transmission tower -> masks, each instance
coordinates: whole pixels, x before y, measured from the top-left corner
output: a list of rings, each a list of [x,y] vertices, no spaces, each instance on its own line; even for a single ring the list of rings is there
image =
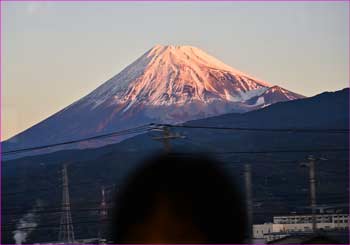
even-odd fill
[[[107,207],[105,195],[105,188],[106,187],[102,186],[101,191],[101,199],[102,197],[101,204],[101,218],[105,219],[106,218],[108,213],[107,212]]]
[[[62,170],[63,182],[62,203],[62,212],[60,221],[59,238],[58,236],[59,241],[66,243],[74,243],[75,240],[71,214],[70,208],[69,187],[68,181],[67,166],[65,163]]]
[[[101,196],[100,213],[100,227],[98,236],[101,240],[102,239],[104,235],[105,225],[104,225],[106,221],[108,213],[107,208],[107,206],[105,194],[105,188],[103,185],[101,188]]]

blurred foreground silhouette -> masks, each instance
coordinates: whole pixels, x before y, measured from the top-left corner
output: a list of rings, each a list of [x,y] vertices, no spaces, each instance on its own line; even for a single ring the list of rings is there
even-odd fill
[[[161,155],[146,161],[144,165],[129,177],[124,187],[117,197],[114,209],[113,220],[109,230],[113,243],[243,243],[246,235],[246,215],[242,199],[229,177],[219,167],[220,163],[203,156],[191,156]]]

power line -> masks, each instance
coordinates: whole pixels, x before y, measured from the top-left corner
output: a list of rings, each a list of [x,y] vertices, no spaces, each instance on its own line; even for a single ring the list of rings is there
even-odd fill
[[[162,131],[162,136],[159,136],[153,137],[153,140],[158,140],[162,142],[164,147],[165,152],[168,153],[171,151],[171,146],[170,141],[176,139],[181,138],[185,138],[185,137],[177,133],[178,134],[174,134],[170,132],[169,127],[168,127],[165,126],[158,129],[156,129]]]
[[[269,196],[263,199],[252,199],[255,201],[268,201],[273,200],[290,201],[294,201],[298,202],[301,197],[309,195],[306,193],[302,193],[298,194],[294,193],[292,195],[290,194],[275,193],[273,196]],[[99,208],[88,206],[85,208],[81,207],[82,204],[90,204],[94,206],[100,204],[100,202],[95,201],[97,202],[82,202],[72,203],[71,206],[78,206],[81,208],[74,208],[74,212],[75,210],[82,211],[92,211],[96,209],[96,210]],[[329,202],[333,202],[336,200],[342,200],[348,198],[346,197],[348,196],[337,193],[321,193],[322,200],[323,199],[333,199],[328,201]],[[51,212],[57,213],[61,211],[62,207],[66,207],[61,205],[62,206],[49,206],[43,207],[36,211],[36,212],[40,213]],[[4,215],[11,214],[23,214],[26,212],[22,212],[18,210],[23,210],[23,207],[17,206],[19,207],[14,207],[2,209]],[[109,202],[106,204],[111,205],[115,204],[113,203],[115,202]]]
[[[59,224],[48,224],[50,225],[34,226],[28,226],[23,228],[19,228],[15,230],[20,230],[37,229],[43,229],[47,228],[52,229],[50,228],[55,228],[55,230],[59,230]],[[98,224],[102,222],[106,222],[111,220],[113,219],[104,219],[106,220],[102,220],[94,221],[96,220],[86,221],[63,223],[63,225],[67,225],[84,224],[89,224],[93,223],[94,224]],[[2,226],[2,229],[7,230],[14,230],[6,226]]]
[[[341,148],[339,149],[321,149],[299,150],[285,150],[279,151],[281,150],[271,151],[249,151],[215,152],[204,152],[211,154],[252,154],[275,153],[279,153],[302,152],[306,152],[325,151],[329,152],[334,151],[336,152],[341,151],[348,151],[348,149]],[[250,159],[244,159],[246,160],[235,161],[231,161],[227,162],[223,161],[221,165],[223,167],[228,167],[233,164],[242,164],[246,162],[250,162],[253,164],[296,164],[300,160],[292,160],[288,161],[278,160],[266,160],[262,161],[262,160],[257,161]],[[59,185],[55,187],[43,188],[30,190],[26,190],[13,192],[3,192],[1,196],[14,196],[24,194],[32,193],[36,193],[42,191],[52,192],[53,189],[61,187]],[[86,186],[87,185],[94,185],[99,186],[96,182],[85,181],[76,183],[73,182],[71,187],[74,188],[82,185]],[[180,152],[174,152],[173,155],[187,155],[199,153],[199,152],[192,153]],[[320,170],[320,174],[321,173],[339,174],[339,171],[331,171],[327,170],[327,171]],[[325,161],[344,161],[346,162],[350,160],[346,159],[328,159]]]
[[[89,208],[92,207],[85,204],[88,204],[93,206],[98,205],[101,203],[98,201],[82,201],[80,202],[71,202],[71,206],[79,206],[78,210],[79,209],[86,209],[88,208],[83,208],[84,206]],[[47,205],[49,206],[43,206],[39,208],[38,207],[38,211],[45,210],[60,210],[64,207],[67,207],[64,205],[51,206]],[[23,210],[24,206],[16,206],[18,207],[4,208],[3,207],[2,211],[21,210]],[[107,202],[110,203],[114,203],[112,202]],[[75,207],[74,210],[76,209]]]
[[[61,186],[56,186],[58,187],[48,188],[44,188],[29,190],[11,192],[5,193],[7,192],[2,193],[2,196],[10,197],[12,196],[23,195],[32,193],[45,192],[52,192],[53,188],[58,188]],[[279,163],[288,164],[293,164],[298,162],[296,161],[283,162],[275,161],[271,162],[267,161],[260,161],[256,162],[254,161],[250,161],[254,164],[258,163],[259,164],[281,164]],[[236,162],[231,162],[227,163],[225,162],[221,164],[221,167],[230,167],[233,165],[243,164],[249,161],[238,161]],[[336,175],[342,173],[339,171],[319,170],[320,175],[321,174],[329,174]],[[86,182],[84,185],[94,185],[97,183],[90,182]],[[82,184],[77,185],[73,185],[72,188],[83,185]]]
[[[54,189],[60,188],[63,186],[59,184],[60,185],[55,185],[54,187],[46,188],[42,188],[30,190],[26,190],[13,192],[4,192],[0,195],[5,196],[13,196],[21,194],[35,193],[40,192],[52,192],[53,190],[57,191]],[[72,187],[75,188],[75,187],[85,185],[83,186],[92,185],[98,186],[99,185],[95,182],[85,182],[74,184],[74,181]]]
[[[253,201],[269,201],[273,200],[290,201],[294,201],[298,202],[301,197],[309,195],[306,193],[296,193],[290,194],[276,193],[272,196],[269,196],[263,199],[259,199],[253,198]],[[85,211],[91,211],[101,209],[96,207],[101,203],[97,201],[93,202],[75,202],[77,203],[72,202],[70,206],[79,206],[79,208],[74,208],[73,213],[75,210],[84,212]],[[328,199],[326,198],[333,199],[328,202],[333,202],[336,200],[342,200],[347,198],[346,194],[334,193],[321,193],[322,199]],[[45,206],[40,208],[34,212],[39,213],[51,212],[56,213],[62,211],[62,207],[66,207],[64,204],[59,206]],[[22,212],[18,210],[23,210],[23,207],[17,206],[19,207],[14,207],[2,209],[3,214],[24,214],[27,212],[25,211]],[[93,206],[82,207],[83,204],[92,204]],[[114,204],[113,200],[106,203],[109,205],[113,205]]]
[[[95,212],[103,210],[103,209],[99,207],[100,208],[91,208],[79,209],[75,209],[71,212],[74,214],[79,213],[87,213],[97,211]],[[59,209],[54,209],[52,210],[39,210],[35,211],[35,214],[61,214],[65,212]],[[17,216],[26,214],[26,212],[22,212],[18,211],[19,212],[8,212],[1,214],[4,216]],[[108,207],[108,209],[112,209],[114,207]]]
[[[202,129],[220,130],[241,131],[251,131],[272,132],[277,132],[298,133],[349,133],[350,131],[349,129],[322,129],[300,128],[254,128],[232,127],[223,127],[211,126],[189,125],[182,125],[160,124],[152,124],[155,126],[167,127],[180,128]]]
[[[338,133],[342,134],[350,132],[349,129],[322,129],[284,128],[252,128],[230,127],[225,127],[205,126],[181,125],[161,124],[151,123],[140,126],[128,129],[110,133],[74,140],[52,144],[14,150],[2,152],[3,155],[19,153],[30,151],[38,150],[47,148],[59,146],[93,140],[125,135],[132,134],[136,134],[148,131],[154,129],[159,129],[159,127],[186,128],[197,129],[225,130],[238,131],[245,131],[276,132],[299,133]]]
[[[293,204],[302,203],[306,200],[299,199],[301,200],[298,200],[294,198],[286,198],[280,199],[277,197],[273,198],[255,199],[252,200],[253,204],[264,202],[266,203],[273,202],[288,202],[288,204]],[[332,197],[332,200],[325,202],[320,203],[318,206],[323,206],[327,205],[332,206],[339,204],[349,204],[342,201],[346,201],[346,197],[343,198],[337,197],[338,198]],[[32,213],[39,214],[60,214],[65,212],[63,211],[58,209],[56,210],[38,210]],[[74,209],[74,214],[78,213],[82,213],[96,211],[100,211],[104,209],[100,207],[97,208],[90,208]],[[5,213],[2,215],[7,216],[13,216],[24,215],[28,212],[13,212],[11,213]],[[109,209],[112,209],[111,203],[107,203],[110,204],[106,207]],[[21,219],[19,218],[17,219],[11,219],[11,221],[18,221]],[[267,213],[271,213],[271,211],[262,211],[260,212]],[[305,205],[305,207],[312,207],[309,205]],[[11,223],[6,223],[7,225]]]
[[[91,224],[99,224],[102,222],[106,222],[112,220],[111,218],[107,219],[100,220],[88,220],[79,218],[78,221],[66,223],[63,224],[66,225],[85,224],[93,223]],[[17,230],[24,230],[33,228],[38,229],[42,229],[53,228],[58,229],[57,224],[46,224],[46,225],[31,227],[27,227],[19,229]],[[281,213],[282,212],[277,210],[275,211],[265,211],[261,210],[259,211],[255,211],[254,214],[257,215],[279,215],[277,214],[286,215]],[[1,227],[6,231],[7,230],[13,230],[9,227],[12,225],[16,225],[16,221],[11,223],[6,223],[6,225]],[[346,203],[341,203],[338,201],[336,202],[328,202],[321,205],[328,205],[333,206],[339,204],[344,204]],[[253,200],[253,204],[260,201]],[[101,208],[96,208],[95,211],[101,210]],[[268,200],[271,201],[279,201],[277,200]],[[311,206],[305,206],[306,208]],[[281,200],[284,201],[286,200]],[[328,214],[331,215],[333,214]],[[18,218],[17,221],[19,220]]]
[[[197,152],[199,151],[191,152],[176,152],[170,154],[177,155],[183,155],[202,154],[256,154],[275,153],[296,153],[321,152],[342,152],[349,151],[349,148],[316,148],[314,149],[306,149],[278,150],[269,150],[249,151],[221,151],[207,152],[209,151],[203,152]]]
[[[150,124],[146,124],[148,125],[145,125],[120,131],[110,133],[81,139],[74,140],[63,142],[52,144],[39,146],[35,147],[25,148],[14,150],[2,152],[3,155],[11,154],[20,153],[28,151],[31,151],[43,149],[53,147],[65,145],[87,141],[106,138],[125,135],[131,134],[135,134],[145,132],[149,130]]]

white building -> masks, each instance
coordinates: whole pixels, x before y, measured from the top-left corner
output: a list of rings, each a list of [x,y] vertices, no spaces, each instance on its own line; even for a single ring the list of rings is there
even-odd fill
[[[267,242],[273,240],[284,237],[289,233],[300,232],[310,232],[312,229],[312,214],[307,214],[303,215],[296,215],[274,216],[273,219],[273,223],[257,224],[253,225],[253,238],[264,238]],[[349,229],[349,214],[316,214],[317,229],[324,230],[330,230]]]

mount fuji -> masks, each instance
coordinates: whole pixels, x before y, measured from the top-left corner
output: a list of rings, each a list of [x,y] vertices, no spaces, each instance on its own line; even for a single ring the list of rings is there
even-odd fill
[[[157,45],[148,51],[118,74],[107,81],[89,94],[60,111],[39,123],[3,142],[3,150],[5,151],[51,144],[93,136],[133,127],[153,122],[158,123],[170,123],[174,124],[191,120],[235,112],[241,113],[261,108],[277,102],[299,99],[305,97],[258,79],[237,70],[225,64],[196,47],[188,46],[167,46]],[[95,142],[81,143],[78,147],[95,147],[113,142]],[[126,137],[112,139],[114,143],[120,141]]]

